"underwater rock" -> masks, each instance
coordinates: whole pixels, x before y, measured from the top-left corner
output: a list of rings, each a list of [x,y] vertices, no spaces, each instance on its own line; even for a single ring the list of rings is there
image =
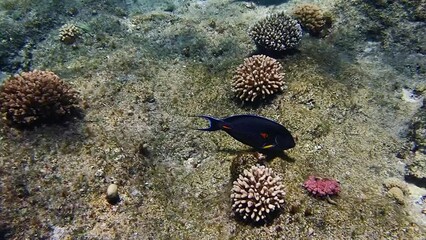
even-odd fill
[[[411,182],[421,187],[426,187],[426,155],[418,151],[414,154],[414,158],[412,162],[406,165],[406,173],[405,177],[407,181]]]
[[[411,153],[407,154],[408,162],[405,168],[406,171],[405,176],[406,180],[415,184],[421,187],[426,187],[426,111],[424,110],[425,106],[422,106],[414,116],[412,122],[410,123],[410,127],[408,136],[411,147]]]
[[[422,106],[414,116],[413,119],[410,124],[409,136],[408,136],[410,140],[414,143],[415,147],[414,151],[418,151],[423,153],[426,154],[426,109],[425,111],[426,106]]]
[[[231,177],[232,181],[235,181],[239,176],[239,175],[243,174],[244,170],[249,168],[249,167],[257,164],[258,163],[258,159],[252,154],[241,154],[232,159],[231,165],[230,168]]]
[[[107,189],[107,193],[106,198],[108,202],[109,203],[114,205],[114,204],[118,203],[119,200],[118,187],[116,184],[110,184]]]
[[[398,187],[393,187],[388,190],[387,195],[395,200],[398,204],[405,205],[405,200],[403,191]]]
[[[407,183],[397,178],[387,178],[383,183],[384,188],[387,190],[387,196],[394,199],[398,204],[405,205],[405,196],[408,196],[410,193]]]
[[[383,185],[385,188],[386,189],[388,190],[394,187],[398,187],[399,188],[403,191],[404,195],[409,195],[410,193],[407,183],[397,178],[391,177],[393,178],[388,178],[384,180]]]

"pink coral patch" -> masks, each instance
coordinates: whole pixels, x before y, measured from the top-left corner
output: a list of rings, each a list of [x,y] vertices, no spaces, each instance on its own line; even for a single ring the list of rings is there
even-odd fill
[[[303,187],[309,192],[313,195],[317,197],[323,197],[336,195],[341,191],[340,184],[337,180],[333,179],[323,178],[313,176],[309,176],[309,178],[304,182]]]

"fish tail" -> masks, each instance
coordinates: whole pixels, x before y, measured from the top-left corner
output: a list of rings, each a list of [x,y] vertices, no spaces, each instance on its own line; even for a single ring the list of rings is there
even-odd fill
[[[210,124],[208,128],[199,128],[196,130],[207,131],[214,131],[221,130],[223,125],[223,121],[219,119],[214,118],[209,116],[204,115],[200,115],[196,117],[198,117],[203,118],[209,121],[209,125]]]

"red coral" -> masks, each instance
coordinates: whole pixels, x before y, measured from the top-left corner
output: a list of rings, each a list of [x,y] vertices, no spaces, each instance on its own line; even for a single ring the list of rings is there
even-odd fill
[[[304,182],[303,187],[309,192],[313,195],[317,197],[326,197],[336,195],[341,191],[340,184],[337,180],[333,179],[323,178],[313,176],[309,176],[309,178]]]

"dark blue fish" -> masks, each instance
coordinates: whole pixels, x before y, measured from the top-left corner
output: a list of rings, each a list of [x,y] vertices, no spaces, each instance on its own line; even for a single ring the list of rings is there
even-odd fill
[[[217,119],[213,117],[201,115],[203,116],[197,116],[206,119],[210,122],[209,128],[197,129],[204,131],[212,131],[223,130],[235,139],[258,150],[281,151],[295,147],[295,141],[291,134],[285,127],[278,123],[269,119],[263,117],[252,115],[235,115],[221,119]]]

